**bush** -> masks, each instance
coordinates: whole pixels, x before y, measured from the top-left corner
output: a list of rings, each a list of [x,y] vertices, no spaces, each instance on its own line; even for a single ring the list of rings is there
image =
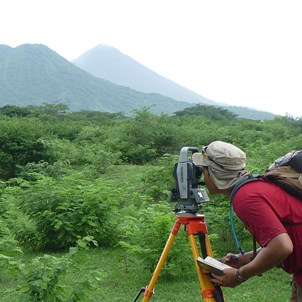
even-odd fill
[[[0,135],[0,178],[7,180],[11,178],[16,177],[18,168],[17,166],[21,166],[25,165],[29,162],[38,162],[42,160],[52,163],[55,160],[53,150],[54,152],[54,145],[52,141],[53,137],[49,132],[49,130],[40,120],[33,118],[23,118],[21,119],[15,118],[0,120],[0,126],[1,130]]]
[[[87,301],[91,295],[91,291],[96,289],[100,280],[105,277],[105,273],[101,270],[96,270],[92,273],[88,273],[83,280],[79,279],[73,280],[73,286],[69,287],[64,284],[64,276],[67,272],[72,270],[74,272],[79,269],[74,257],[80,250],[87,250],[87,246],[96,244],[92,237],[87,236],[77,241],[77,246],[69,249],[69,253],[59,257],[46,254],[45,255],[32,258],[29,263],[10,260],[10,266],[15,269],[21,277],[19,282],[17,291],[20,293],[20,301],[29,302],[51,301],[55,302],[68,301],[79,301],[83,300]]]
[[[30,242],[35,249],[53,251],[65,249],[74,245],[79,237],[90,235],[94,237],[100,246],[110,246],[114,245],[116,236],[115,232],[117,223],[114,214],[116,206],[119,202],[116,198],[120,195],[114,193],[110,188],[110,183],[105,183],[100,181],[93,183],[87,183],[80,178],[64,177],[59,183],[48,177],[42,177],[25,191],[21,191],[19,196],[21,209],[26,213],[35,226],[35,232],[32,231],[26,232],[19,230],[16,236],[21,241],[26,242]]]

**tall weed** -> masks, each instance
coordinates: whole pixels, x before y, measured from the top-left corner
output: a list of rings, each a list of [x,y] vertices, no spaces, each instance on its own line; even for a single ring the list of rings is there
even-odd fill
[[[119,245],[142,261],[143,265],[148,271],[152,272],[155,268],[160,256],[164,249],[170,233],[170,231],[177,217],[172,213],[169,205],[164,203],[157,203],[159,204],[146,205],[134,214],[130,215],[124,218],[125,220],[123,231],[125,238],[119,242]],[[163,275],[176,277],[182,275],[183,273],[192,262],[192,255],[186,234],[180,230],[167,257],[166,261],[163,268]]]

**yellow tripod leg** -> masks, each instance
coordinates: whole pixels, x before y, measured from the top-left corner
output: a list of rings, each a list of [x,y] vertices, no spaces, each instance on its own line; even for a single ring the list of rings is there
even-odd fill
[[[154,287],[159,277],[160,273],[168,255],[173,243],[181,225],[181,223],[177,220],[174,224],[173,229],[172,229],[161,256],[155,269],[152,277],[149,284],[146,288],[144,293],[144,297],[142,301],[145,302],[149,300],[152,296]]]
[[[173,243],[176,236],[182,224],[185,225],[191,247],[192,252],[197,273],[201,289],[201,294],[204,302],[225,302],[222,292],[220,296],[219,294],[216,299],[215,293],[217,290],[214,285],[210,281],[210,273],[204,270],[199,267],[196,260],[199,255],[196,242],[194,236],[198,234],[198,232],[203,232],[205,235],[204,241],[207,254],[208,255],[213,257],[213,254],[208,236],[207,229],[204,219],[203,215],[197,215],[195,216],[178,216],[178,220],[175,222],[160,258],[158,262],[152,277],[149,284],[144,291],[144,297],[142,302],[147,302],[152,297],[153,293],[154,287],[159,277],[160,273],[168,255]]]
[[[205,302],[212,302],[217,301],[215,296],[214,295],[215,290],[216,290],[214,286],[210,281],[210,274],[206,271],[200,268],[197,263],[196,259],[197,259],[199,255],[195,239],[193,235],[194,234],[188,235],[190,243],[194,261],[201,289],[201,295]],[[212,256],[212,252],[208,251],[207,251],[209,256]],[[207,244],[206,242],[206,247],[210,247],[209,242]],[[208,240],[207,236],[206,235],[206,240]]]

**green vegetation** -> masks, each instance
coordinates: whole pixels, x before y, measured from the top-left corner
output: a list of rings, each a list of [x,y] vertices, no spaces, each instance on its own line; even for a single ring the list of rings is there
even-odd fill
[[[255,173],[261,172],[277,158],[292,149],[300,150],[302,143],[302,118],[296,119],[289,116],[262,121],[240,119],[228,111],[212,108],[200,108],[200,115],[190,109],[172,116],[151,114],[148,109],[133,112],[132,117],[126,117],[119,113],[108,113],[93,111],[81,111],[70,113],[64,104],[21,107],[7,106],[0,108],[0,232],[1,302],[18,301],[132,301],[140,288],[148,284],[157,261],[163,249],[174,221],[173,204],[166,202],[170,189],[175,185],[172,173],[174,164],[178,159],[180,149],[186,145],[200,148],[214,140],[226,141],[234,144],[246,151],[248,169]],[[201,301],[199,285],[185,232],[180,231],[171,250],[156,287],[156,292],[151,301]],[[251,280],[234,289],[224,289],[227,301],[288,301],[291,277],[280,270],[275,269]],[[229,201],[222,196],[215,196],[199,211],[205,215],[215,257],[221,257],[230,251],[237,252],[229,222]],[[236,228],[242,247],[248,251],[252,246],[252,238],[239,220],[235,220]]]

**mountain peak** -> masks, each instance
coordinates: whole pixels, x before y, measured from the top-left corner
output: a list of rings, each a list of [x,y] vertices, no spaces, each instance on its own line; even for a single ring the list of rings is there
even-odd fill
[[[86,52],[82,55],[72,61],[75,65],[95,76],[109,81],[117,85],[125,86],[138,91],[146,93],[158,93],[176,100],[191,103],[202,103],[212,105],[222,105],[210,100],[164,77],[151,70],[132,58],[124,54],[114,47],[105,44],[101,44]]]
[[[77,62],[82,62],[80,61],[86,60],[90,57],[93,57],[98,56],[98,59],[103,58],[101,57],[107,56],[111,54],[118,53],[120,54],[121,52],[117,49],[113,47],[106,44],[100,44],[90,49],[80,56],[72,61],[74,63],[77,65]]]

